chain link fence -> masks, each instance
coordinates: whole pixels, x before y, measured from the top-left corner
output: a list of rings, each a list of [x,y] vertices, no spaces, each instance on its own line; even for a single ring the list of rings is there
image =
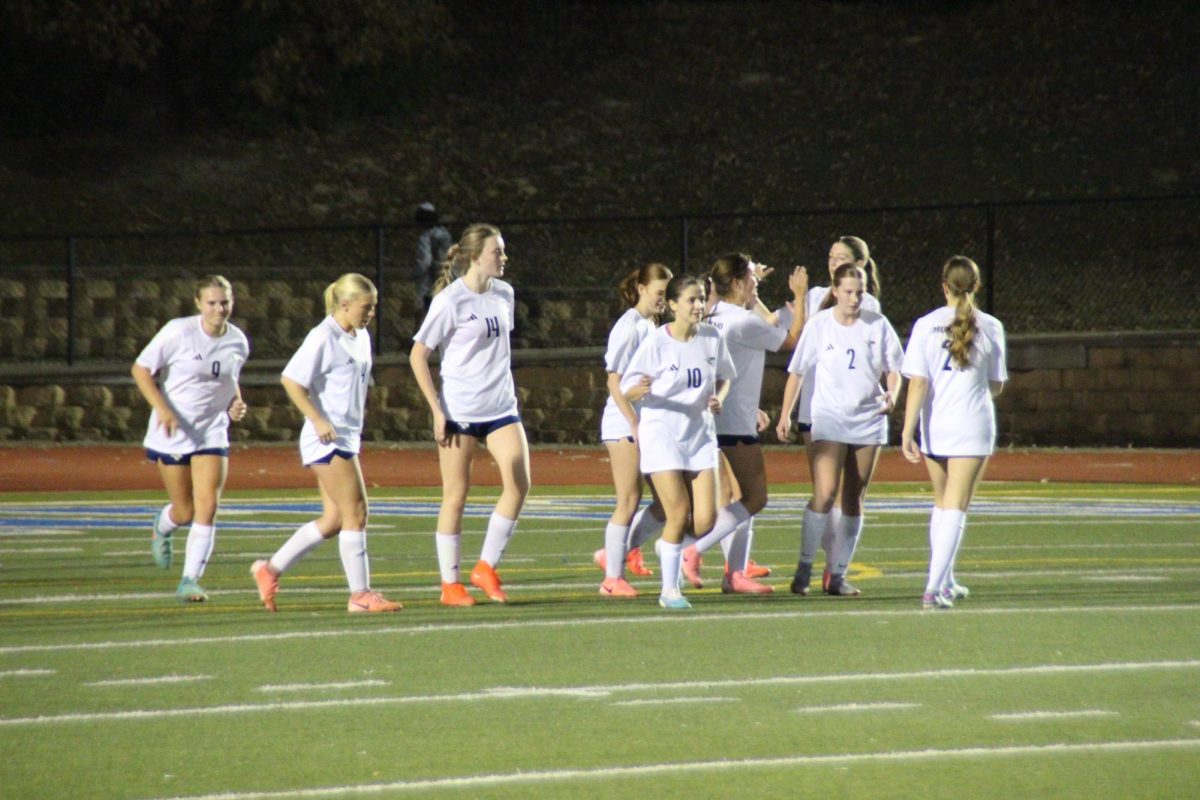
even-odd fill
[[[743,251],[778,270],[759,291],[772,306],[786,301],[786,273],[797,263],[808,266],[811,285],[828,285],[826,253],[836,237],[850,233],[866,239],[881,272],[883,310],[903,336],[914,319],[943,302],[939,288],[940,264],[956,252],[975,258],[985,275],[981,304],[1002,319],[1011,333],[1184,329],[1200,327],[1200,276],[1191,261],[1200,237],[1200,195],[1156,198],[1117,198],[918,207],[555,220],[501,220],[510,259],[507,277],[516,287],[519,309],[514,345],[529,348],[601,346],[621,309],[615,288],[621,277],[648,261],[660,261],[677,271],[703,272],[722,252]],[[382,292],[374,339],[381,354],[408,350],[420,308],[411,288],[417,227],[383,224],[241,230],[0,237],[0,362],[82,362],[133,358],[165,320],[195,312],[192,297],[195,279],[209,272],[224,274],[235,286],[234,322],[249,332],[256,358],[287,358],[323,313],[322,291],[341,272],[360,271],[375,280]]]

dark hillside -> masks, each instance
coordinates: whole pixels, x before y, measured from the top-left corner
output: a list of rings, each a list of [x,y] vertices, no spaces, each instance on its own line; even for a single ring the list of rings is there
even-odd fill
[[[997,3],[697,3],[501,4],[481,14],[451,3],[461,53],[445,60],[453,93],[429,98],[396,98],[397,113],[333,122],[315,131],[281,127],[274,134],[250,137],[222,128],[168,133],[155,130],[10,140],[4,146],[0,229],[7,233],[89,229],[406,220],[413,203],[432,197],[452,216],[502,218],[909,203],[1194,190],[1200,182],[1194,133],[1198,106],[1195,53],[1198,13],[1194,4],[1167,2],[1124,4],[1020,1]]]

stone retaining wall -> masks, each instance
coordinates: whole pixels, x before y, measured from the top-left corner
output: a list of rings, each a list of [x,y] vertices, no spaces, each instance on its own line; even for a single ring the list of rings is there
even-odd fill
[[[1009,343],[1011,381],[998,401],[1000,445],[1200,447],[1200,331],[1154,333],[1012,336]],[[55,364],[11,365],[0,369],[0,441],[138,441],[143,437],[149,410],[130,380],[127,362],[67,367]],[[533,443],[595,443],[606,392],[601,350],[593,348],[517,351],[514,372],[527,429]],[[429,437],[429,416],[403,355],[378,359],[368,405],[368,441],[405,441]],[[245,420],[232,428],[235,441],[293,441],[303,420],[287,400],[277,380],[283,361],[252,360],[243,376],[243,393],[251,409]],[[784,382],[783,357],[772,357],[764,379],[764,407],[776,418]],[[899,428],[899,413],[893,418],[893,435]]]

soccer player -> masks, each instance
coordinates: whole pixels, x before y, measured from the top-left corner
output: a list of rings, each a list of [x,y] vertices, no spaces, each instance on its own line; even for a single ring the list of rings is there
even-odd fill
[[[880,304],[881,288],[878,268],[865,241],[858,236],[846,235],[840,237],[831,245],[828,255],[828,268],[831,280],[836,269],[844,264],[853,264],[865,272],[867,284],[862,303],[862,309],[878,314],[882,313]],[[800,385],[800,394],[797,410],[797,427],[804,442],[810,473],[814,470],[811,428],[811,408],[816,376],[811,370]],[[822,578],[822,589],[828,593],[831,575],[834,534],[839,529],[843,499],[840,495],[829,514],[829,526],[821,535],[821,545],[826,554],[826,564]],[[805,303],[808,319],[812,318],[818,312],[835,304],[832,287],[812,287],[808,292]],[[787,325],[794,311],[785,307],[778,310],[781,325]]]
[[[705,290],[701,279],[682,274],[671,279],[666,290],[667,306],[674,318],[643,341],[629,363],[620,387],[625,392],[648,390],[641,399],[638,429],[641,471],[649,477],[667,516],[659,548],[662,588],[658,603],[666,609],[686,609],[692,606],[680,592],[679,580],[682,539],[690,512],[694,531],[701,537],[712,528],[717,512],[718,483],[718,451],[713,415],[720,412],[736,371],[723,338],[717,329],[701,321],[705,310]]]
[[[441,577],[441,603],[450,606],[470,606],[476,602],[460,581],[459,566],[462,515],[469,490],[472,455],[483,442],[499,467],[503,489],[490,518],[478,563],[471,570],[470,581],[496,603],[509,600],[496,569],[513,534],[530,485],[529,448],[520,417],[511,369],[510,333],[516,320],[513,287],[502,279],[507,261],[504,238],[497,227],[477,223],[467,228],[457,244],[451,245],[427,316],[415,336],[409,360],[415,377],[432,414],[434,439],[437,443],[443,491],[435,539]],[[428,362],[434,349],[440,352],[441,393],[437,391]]]
[[[943,265],[941,283],[947,304],[915,321],[901,369],[909,381],[901,448],[908,461],[918,464],[923,453],[935,497],[928,531],[931,551],[928,580],[922,600],[923,609],[951,608],[955,600],[967,597],[968,589],[954,580],[954,562],[963,538],[968,507],[995,446],[996,426],[993,398],[1000,394],[1007,379],[1005,333],[1001,321],[977,309],[973,298],[980,286],[979,268],[966,256],[953,256]],[[920,443],[915,437],[919,417]]]
[[[735,253],[717,258],[710,271],[710,282],[717,300],[707,320],[723,334],[736,372],[720,414],[715,419],[718,443],[742,496],[734,502],[730,481],[721,481],[721,507],[712,530],[682,552],[682,573],[696,589],[703,585],[699,570],[701,554],[718,542],[731,542],[721,589],[727,593],[769,594],[773,589],[747,575],[747,531],[751,518],[767,505],[767,487],[765,465],[759,440],[759,405],[766,352],[794,348],[805,320],[802,306],[807,289],[807,271],[797,266],[789,277],[789,288],[801,313],[795,314],[788,329],[773,325],[774,316],[758,298],[759,274],[764,271],[745,254]]]
[[[237,382],[250,351],[246,334],[229,322],[234,302],[232,285],[221,275],[207,275],[198,282],[194,296],[199,315],[174,319],[161,328],[139,355],[131,369],[134,382],[152,409],[144,442],[148,458],[156,463],[170,502],[156,516],[150,545],[155,564],[165,569],[172,565],[172,532],[190,522],[185,549],[185,561],[176,594],[181,602],[204,602],[208,596],[199,583],[214,547],[216,513],[227,475],[230,420],[240,421],[248,411]]]
[[[301,461],[315,474],[323,506],[321,516],[300,527],[269,560],[256,560],[251,569],[263,605],[273,613],[280,576],[325,541],[337,534],[341,560],[351,594],[346,608],[350,612],[394,612],[402,606],[371,589],[366,542],[368,503],[359,457],[372,360],[371,338],[367,329],[377,309],[378,295],[373,282],[356,272],[341,275],[323,294],[328,317],[310,331],[282,372],[281,382],[291,402],[306,417],[298,439]]]
[[[877,461],[880,446],[887,441],[887,414],[893,408],[902,383],[900,365],[903,354],[897,336],[885,316],[863,309],[867,278],[861,269],[851,263],[835,269],[832,289],[836,304],[809,319],[788,368],[789,374],[777,433],[781,441],[787,438],[800,382],[812,369],[816,383],[812,402],[813,494],[804,513],[800,560],[791,585],[792,593],[807,595],[812,571],[812,561],[836,499],[841,496],[842,517],[834,535],[830,581],[826,593],[836,596],[854,596],[860,591],[844,579],[861,533],[863,501]],[[881,393],[880,381],[885,377],[887,389]]]
[[[640,547],[629,547],[631,529],[656,529],[654,511],[661,513],[661,508],[639,510],[642,488],[637,439],[638,413],[634,404],[640,397],[638,388],[627,398],[620,388],[621,380],[635,351],[644,339],[652,334],[665,307],[664,297],[672,272],[662,263],[649,263],[627,275],[618,286],[618,293],[628,308],[611,328],[605,359],[609,394],[602,414],[600,438],[608,451],[617,501],[605,531],[604,547],[594,553],[593,560],[606,572],[598,593],[607,597],[637,597],[637,591],[624,577],[626,564],[633,574],[648,575],[653,573],[643,566]]]

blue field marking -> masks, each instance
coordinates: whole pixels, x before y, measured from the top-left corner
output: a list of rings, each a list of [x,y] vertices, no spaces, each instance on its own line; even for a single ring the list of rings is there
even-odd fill
[[[0,536],[32,528],[63,527],[105,529],[148,529],[161,504],[141,502],[90,504],[39,502],[0,504]],[[1046,499],[980,499],[972,503],[971,515],[992,516],[1071,518],[1181,518],[1200,517],[1200,503],[1173,501]],[[312,501],[227,500],[222,506],[223,526],[254,531],[291,530],[296,521],[252,519],[257,515],[272,514],[295,515],[298,521],[320,515],[320,503]],[[610,517],[612,499],[602,496],[575,496],[530,498],[521,515],[524,520],[600,522]],[[439,499],[421,500],[378,500],[371,503],[372,516],[430,517],[438,514]],[[931,506],[929,497],[877,497],[867,501],[870,514],[927,515]],[[800,518],[808,497],[791,495],[773,498],[761,518]],[[466,504],[465,517],[486,518],[493,512],[493,500]]]

